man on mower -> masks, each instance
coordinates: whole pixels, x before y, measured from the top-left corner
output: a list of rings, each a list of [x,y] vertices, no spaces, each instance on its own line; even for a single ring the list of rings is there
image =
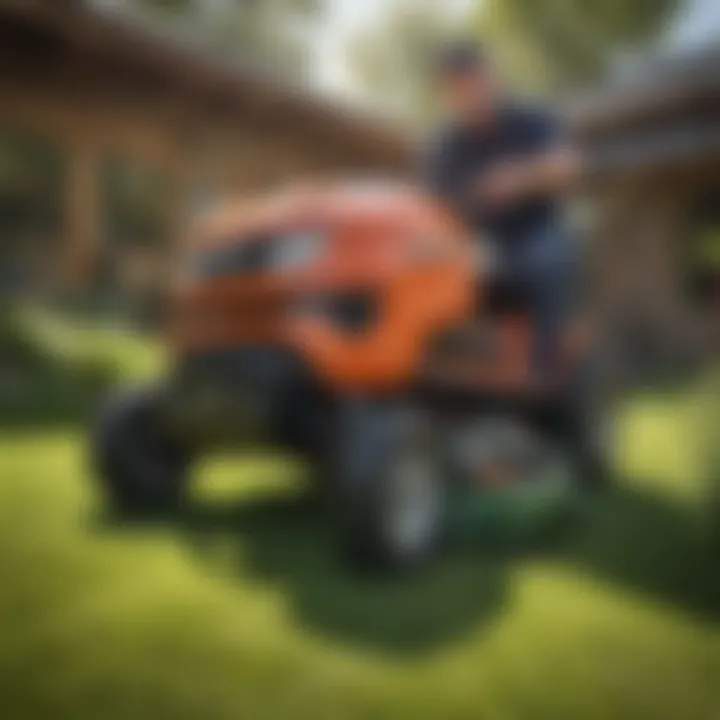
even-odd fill
[[[509,98],[490,59],[476,45],[458,42],[442,52],[437,70],[438,82],[448,117],[430,144],[423,162],[424,179],[431,192],[452,208],[489,246],[492,271],[520,289],[527,299],[534,327],[534,365],[537,381],[548,380],[554,369],[559,330],[570,306],[574,272],[573,248],[562,218],[561,197],[576,181],[581,171],[581,158],[563,133],[560,123],[547,111],[522,106]]]

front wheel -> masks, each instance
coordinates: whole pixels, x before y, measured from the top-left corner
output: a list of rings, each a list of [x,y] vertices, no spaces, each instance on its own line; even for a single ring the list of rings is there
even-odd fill
[[[384,407],[361,404],[350,409],[345,418],[341,448],[339,485],[337,494],[340,540],[345,557],[355,566],[366,569],[403,570],[421,566],[437,552],[441,540],[445,513],[446,485],[428,421],[418,413],[397,407]]]
[[[157,388],[142,388],[126,392],[111,399],[102,411],[95,428],[91,449],[96,471],[112,507],[124,513],[147,514],[176,510],[182,503],[187,487],[189,453],[164,429],[162,421],[162,394]]]

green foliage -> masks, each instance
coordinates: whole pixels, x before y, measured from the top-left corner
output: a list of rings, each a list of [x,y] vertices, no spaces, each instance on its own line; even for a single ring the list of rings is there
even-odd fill
[[[466,20],[470,32],[485,41],[515,85],[521,89],[548,91],[564,90],[597,81],[603,74],[614,57],[643,48],[657,36],[682,0],[645,0],[634,2],[617,0],[477,0],[476,9]],[[348,52],[349,66],[359,87],[369,99],[422,126],[433,116],[432,92],[428,76],[428,64],[434,51],[443,39],[459,33],[447,5],[430,0],[395,0],[377,21],[357,35]]]
[[[228,59],[281,76],[296,77],[306,75],[309,65],[313,23],[319,18],[325,0],[228,0],[221,2],[210,0],[125,0],[131,9],[210,48]]]
[[[113,330],[101,330],[84,325],[78,326],[56,317],[22,312],[8,305],[1,305],[0,310],[0,428],[32,425],[39,426],[73,423],[87,420],[97,404],[109,390],[124,378],[146,377],[155,374],[161,363],[157,349],[137,337]]]
[[[454,25],[443,4],[430,0],[399,0],[392,4],[389,13],[358,33],[352,41],[347,54],[349,68],[362,93],[370,100],[413,124],[423,126],[433,117],[435,109],[430,75],[433,59],[443,41],[453,35]]]
[[[691,262],[697,266],[710,268],[720,270],[720,225],[712,225],[701,227],[697,236],[691,246]]]
[[[160,244],[168,240],[168,222],[170,214],[168,205],[167,178],[153,167],[132,162],[126,159],[116,158],[109,158],[102,169],[102,182],[105,231],[114,246],[136,245],[151,246]]]
[[[622,0],[482,0],[470,21],[473,29],[488,42],[511,77],[527,88],[545,90],[567,89],[597,81],[605,72],[612,59],[644,48],[656,38],[683,0],[640,0],[633,2]]]
[[[62,152],[51,142],[27,132],[0,125],[0,234],[3,239],[0,245],[0,256],[13,243],[32,233],[51,233],[58,226],[60,213],[59,203],[64,158]]]

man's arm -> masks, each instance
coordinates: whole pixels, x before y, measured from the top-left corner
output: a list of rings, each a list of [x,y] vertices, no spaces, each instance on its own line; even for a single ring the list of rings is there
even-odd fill
[[[506,205],[537,197],[555,197],[563,194],[575,187],[584,173],[584,159],[569,137],[562,122],[551,114],[535,111],[519,110],[514,119],[516,132],[522,139],[523,150],[517,157],[506,160],[475,181],[475,198],[482,203],[494,205]]]
[[[533,197],[553,197],[565,194],[576,186],[583,176],[584,164],[582,154],[570,144],[560,144],[528,158],[506,161],[478,178],[475,188],[475,196],[479,202],[495,206],[512,204]]]

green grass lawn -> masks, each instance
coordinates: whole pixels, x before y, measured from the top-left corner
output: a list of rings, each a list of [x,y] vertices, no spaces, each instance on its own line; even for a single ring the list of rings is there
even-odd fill
[[[304,718],[338,720],[349,718],[461,718],[509,720],[516,718],[669,718],[683,720],[720,718],[720,548],[705,520],[706,475],[702,451],[706,394],[667,394],[637,398],[623,414],[618,487],[564,546],[543,554],[500,554],[469,547],[455,549],[426,575],[370,585],[345,573],[334,560],[327,521],[302,501],[300,470],[276,458],[216,459],[198,468],[196,507],[188,518],[153,527],[120,525],[106,518],[84,460],[85,429],[72,421],[0,429],[0,717],[4,720],[27,718],[127,720]],[[134,373],[154,366],[149,354],[141,363],[124,339],[116,347]],[[113,353],[114,335],[99,341],[88,335],[88,348]]]

